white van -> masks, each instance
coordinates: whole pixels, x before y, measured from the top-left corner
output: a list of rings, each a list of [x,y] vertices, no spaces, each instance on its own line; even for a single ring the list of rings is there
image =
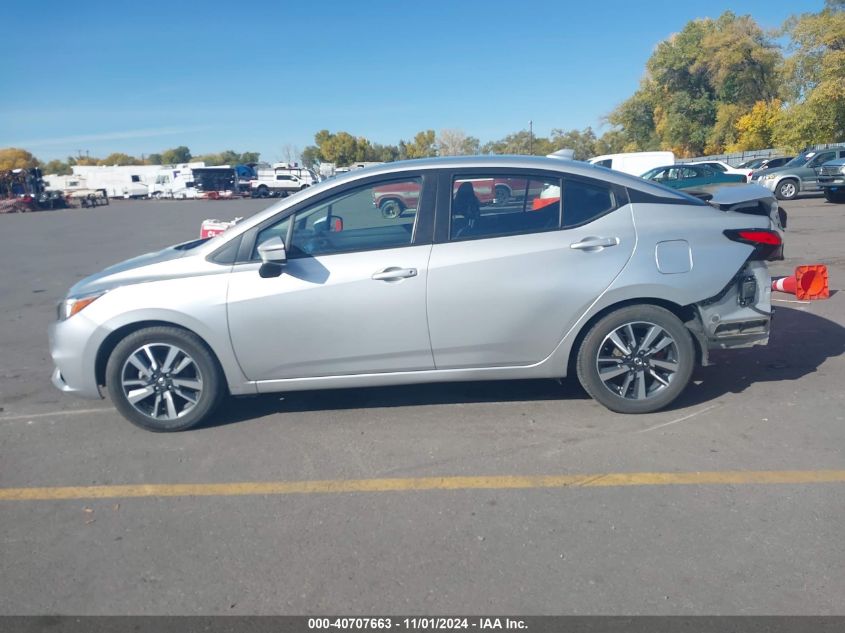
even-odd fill
[[[672,165],[676,162],[674,153],[670,151],[651,151],[647,152],[631,152],[597,156],[587,160],[588,163],[606,167],[632,175],[639,176],[651,169],[657,167]]]

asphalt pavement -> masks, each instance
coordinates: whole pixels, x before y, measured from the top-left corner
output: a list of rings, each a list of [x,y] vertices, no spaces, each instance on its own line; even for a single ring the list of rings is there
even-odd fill
[[[61,296],[76,280],[117,261],[197,236],[201,219],[247,216],[270,204],[266,201],[116,201],[106,207],[0,216],[0,614],[820,614],[845,614],[845,391],[845,293],[807,304],[780,294],[770,346],[714,354],[715,366],[695,370],[694,383],[669,410],[642,416],[619,416],[595,404],[572,380],[469,383],[282,394],[229,401],[214,422],[191,432],[161,435],[144,432],[120,418],[107,402],[75,399],[52,388],[46,332]],[[775,274],[788,274],[799,263],[827,263],[833,290],[841,289],[845,275],[845,206],[810,197],[783,204],[789,213],[785,261],[772,266]]]

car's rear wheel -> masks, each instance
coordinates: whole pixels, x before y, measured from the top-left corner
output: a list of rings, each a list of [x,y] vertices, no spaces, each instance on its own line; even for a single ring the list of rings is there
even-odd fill
[[[600,319],[588,332],[581,345],[577,359],[577,374],[582,385],[591,397],[609,409],[621,413],[648,413],[664,408],[678,397],[690,381],[695,359],[695,349],[690,333],[677,316],[662,307],[650,305],[635,305],[621,308]]]
[[[166,432],[186,430],[205,420],[218,405],[223,395],[223,378],[217,362],[212,353],[198,336],[179,328],[162,326],[142,329],[132,333],[117,344],[110,356],[106,369],[106,385],[111,400],[120,413],[135,425],[151,431]]]
[[[792,179],[786,179],[779,183],[776,189],[776,198],[783,200],[793,200],[798,194],[798,185],[796,180]]]

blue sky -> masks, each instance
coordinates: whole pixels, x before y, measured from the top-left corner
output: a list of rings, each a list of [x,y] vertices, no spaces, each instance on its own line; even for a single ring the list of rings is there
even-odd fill
[[[394,143],[423,129],[459,128],[485,142],[534,124],[535,133],[546,136],[552,128],[600,127],[602,117],[635,90],[655,45],[695,17],[716,17],[725,10],[751,15],[765,28],[778,28],[790,14],[821,10],[824,0],[709,0],[705,2],[630,0],[515,2],[511,0],[406,2],[401,0],[266,2],[175,1],[109,2],[13,2],[4,7],[4,32],[0,47],[5,64],[0,87],[0,147],[22,146],[43,159],[62,158],[81,150],[100,157],[116,150],[138,155],[186,144],[196,154],[226,149],[260,151],[263,159],[280,160],[286,143],[302,149],[319,129],[344,130],[380,143]]]

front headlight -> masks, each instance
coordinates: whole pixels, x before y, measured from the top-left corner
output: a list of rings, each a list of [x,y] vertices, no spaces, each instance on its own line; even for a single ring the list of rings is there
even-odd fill
[[[776,178],[776,175],[774,174],[767,174],[762,177],[762,180],[772,180]]]
[[[63,321],[73,316],[88,306],[106,293],[104,291],[92,294],[74,298],[68,298],[62,301],[58,306],[57,315],[59,320]]]

